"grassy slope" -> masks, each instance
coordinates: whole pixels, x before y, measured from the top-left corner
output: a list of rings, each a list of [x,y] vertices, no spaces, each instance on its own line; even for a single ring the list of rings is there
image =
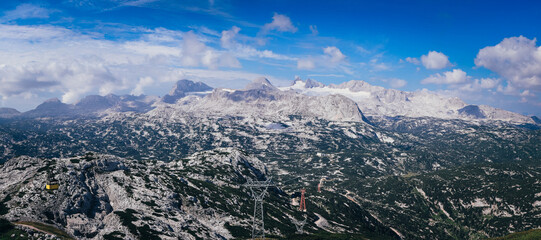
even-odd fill
[[[530,230],[521,232],[514,233],[503,237],[493,238],[491,239],[494,240],[536,240],[541,239],[541,229],[534,229]]]

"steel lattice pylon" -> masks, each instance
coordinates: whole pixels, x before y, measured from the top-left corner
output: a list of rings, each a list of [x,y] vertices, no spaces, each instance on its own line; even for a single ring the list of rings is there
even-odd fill
[[[293,222],[297,230],[298,235],[299,234],[303,234],[304,233],[303,228],[307,220],[307,216],[305,214],[304,216],[304,220],[302,221],[297,220],[293,218],[292,217],[292,222]]]
[[[252,198],[253,196],[255,202],[254,209],[253,221],[252,230],[252,239],[265,239],[264,224],[264,213],[263,208],[264,198],[267,193],[268,187],[276,186],[271,182],[271,178],[264,181],[252,181],[251,179],[247,179],[247,183],[244,184],[245,187],[249,187],[252,193]]]

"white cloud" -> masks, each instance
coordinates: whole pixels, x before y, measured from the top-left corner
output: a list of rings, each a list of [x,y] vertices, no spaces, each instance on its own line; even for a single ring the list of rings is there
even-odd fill
[[[480,79],[475,79],[473,82],[465,84],[459,87],[460,90],[472,92],[476,92],[487,89],[492,89],[497,87],[501,81],[500,79],[487,78],[484,78]]]
[[[345,77],[345,75],[339,74],[308,74],[309,77],[334,77],[341,78]]]
[[[309,70],[313,69],[317,66],[315,66],[315,62],[311,59],[299,59],[297,62],[297,67],[298,69]]]
[[[482,66],[498,74],[507,80],[512,88],[527,89],[537,91],[541,91],[541,47],[537,47],[535,38],[531,40],[522,36],[516,37],[506,38],[497,45],[486,47],[480,50],[475,60],[476,66]]]
[[[139,80],[139,81],[135,87],[131,92],[132,95],[139,96],[143,94],[144,92],[144,88],[151,85],[155,82],[153,78],[146,76],[148,77],[141,77]]]
[[[239,58],[247,59],[260,58],[265,58],[279,60],[287,60],[294,61],[298,59],[291,57],[285,55],[277,54],[269,50],[258,50],[253,47],[247,45],[241,44],[236,41],[236,38],[239,33],[241,29],[235,26],[228,30],[223,30],[220,40],[222,47],[230,50],[231,56],[235,56]]]
[[[390,70],[391,68],[390,66],[383,62],[379,62],[379,57],[377,57],[370,60],[371,71],[383,71]]]
[[[499,84],[501,80],[499,79],[487,78],[484,78],[480,79],[476,79],[476,83],[482,88],[487,89],[494,88]]]
[[[330,61],[333,63],[337,63],[343,61],[345,58],[346,57],[337,47],[333,46],[329,46],[329,47],[324,48],[324,52],[329,58],[330,56]]]
[[[265,34],[270,31],[275,30],[281,32],[289,32],[294,33],[298,30],[297,29],[292,23],[289,17],[285,15],[274,13],[273,20],[271,23],[268,23],[263,26],[262,31]]]
[[[364,55],[369,54],[372,52],[370,51],[364,47],[362,46],[356,46],[356,50],[360,53]]]
[[[443,75],[439,73],[432,75],[429,77],[421,81],[422,84],[459,84],[467,82],[468,78],[467,74],[463,71],[459,69],[455,69],[451,71],[444,72]]]
[[[64,28],[59,27],[47,26],[24,26],[14,25],[0,24],[0,32],[2,33],[0,36],[0,40],[25,41],[39,41],[46,40],[59,39],[72,38],[74,34],[73,32]]]
[[[19,4],[15,9],[10,11],[6,11],[4,15],[0,20],[0,21],[4,22],[9,21],[20,19],[43,18],[49,18],[49,15],[54,12],[54,10],[50,10],[33,4]]]
[[[194,33],[191,31],[184,34],[183,38],[182,51],[181,62],[183,66],[198,67],[202,65],[209,68],[213,69],[217,69],[219,67],[240,67],[240,62],[234,57],[228,54],[224,54],[206,46],[203,42],[200,41]]]
[[[323,48],[323,55],[313,56],[297,59],[297,69],[311,70],[316,68],[329,69],[338,69],[347,73],[350,74],[351,71],[345,66],[346,62],[346,57],[337,47],[333,46],[330,46]]]
[[[406,81],[402,79],[394,78],[389,80],[389,85],[393,88],[400,88],[405,86],[406,84],[407,86],[407,81]]]
[[[237,67],[241,64],[230,52],[217,50],[207,46],[192,33],[177,32],[163,29],[149,30],[142,32],[139,40],[129,41],[111,41],[98,38],[90,34],[83,34],[60,27],[46,26],[24,26],[0,24],[0,95],[5,103],[20,96],[35,96],[34,99],[41,99],[45,95],[61,96],[63,102],[71,103],[88,94],[95,93],[105,94],[132,89],[134,94],[141,94],[148,85],[148,79],[140,79],[143,75],[158,81],[175,68],[171,66],[201,66],[213,69],[220,67]]]
[[[417,58],[407,57],[405,60],[405,61],[413,64],[418,65],[420,64],[420,62]]]
[[[448,56],[440,52],[433,51],[429,51],[428,55],[422,55],[421,57],[421,61],[424,67],[428,69],[440,69],[452,66],[448,59]],[[409,60],[415,61],[416,59],[413,58]],[[407,57],[405,61],[408,61]]]
[[[222,31],[221,39],[221,46],[224,48],[231,48],[237,45],[237,44],[234,40],[235,36],[238,34],[241,29],[239,27],[233,26],[231,30],[226,30]]]

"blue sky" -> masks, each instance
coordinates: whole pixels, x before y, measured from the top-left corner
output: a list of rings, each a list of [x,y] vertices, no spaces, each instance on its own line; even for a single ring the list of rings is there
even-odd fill
[[[89,94],[131,94],[164,95],[176,80],[185,78],[202,81],[214,87],[242,88],[249,80],[264,75],[277,85],[287,85],[297,76],[314,79],[327,84],[355,80],[363,80],[375,85],[409,91],[427,89],[443,95],[460,97],[468,103],[490,105],[525,114],[541,115],[541,49],[537,41],[541,33],[541,5],[531,1],[363,1],[189,1],[142,0],[87,1],[64,0],[60,1],[1,1],[0,9],[0,107],[14,107],[22,111],[33,108],[46,99],[56,97],[70,104]]]

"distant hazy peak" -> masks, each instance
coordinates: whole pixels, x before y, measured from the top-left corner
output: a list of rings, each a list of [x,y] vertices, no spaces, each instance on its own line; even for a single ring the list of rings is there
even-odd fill
[[[21,113],[17,110],[13,108],[10,108],[0,107],[0,114],[18,114]]]
[[[263,77],[260,77],[255,79],[245,87],[245,90],[279,90],[274,86],[273,86],[267,78]]]
[[[46,103],[61,103],[61,102],[58,98],[54,97],[55,98],[51,98],[46,100],[41,104]]]
[[[184,79],[176,82],[169,94],[165,95],[162,99],[162,101],[168,103],[172,104],[176,102],[177,100],[186,96],[186,93],[195,92],[203,92],[212,90],[213,88],[201,82],[194,82],[190,80]]]
[[[350,80],[350,81],[342,83],[338,85],[333,84],[329,85],[329,87],[334,88],[344,89],[348,89],[355,92],[362,91],[371,91],[369,92],[377,91],[381,91],[386,89],[384,88],[379,86],[375,86],[361,80]]]
[[[169,95],[174,95],[179,93],[194,92],[209,91],[213,89],[213,88],[209,86],[202,82],[194,82],[190,80],[184,79],[176,82],[176,83],[170,92]]]
[[[304,81],[299,77],[296,77],[291,86],[292,87],[309,88],[316,88],[320,87],[321,88],[326,86],[326,85],[320,82],[313,80],[309,78]]]

